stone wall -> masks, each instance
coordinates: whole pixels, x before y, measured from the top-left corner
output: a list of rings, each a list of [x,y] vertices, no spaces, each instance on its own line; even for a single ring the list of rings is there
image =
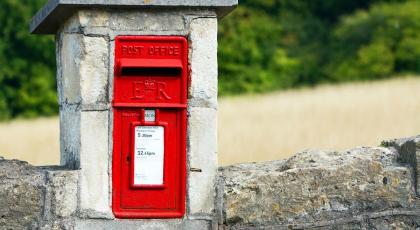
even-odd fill
[[[360,147],[341,152],[330,152],[311,150],[299,153],[287,160],[258,163],[242,164],[219,168],[218,185],[218,195],[215,202],[219,224],[204,220],[150,220],[139,222],[127,220],[109,220],[105,218],[88,216],[79,202],[80,196],[77,191],[81,170],[69,170],[59,167],[34,167],[22,161],[0,159],[0,229],[142,229],[215,229],[218,225],[220,229],[300,229],[304,228],[321,229],[420,229],[420,196],[419,192],[420,136],[416,137],[382,142],[382,147]],[[203,200],[206,194],[201,197],[195,197],[196,202],[205,202],[201,206],[206,207],[208,200]]]
[[[341,152],[328,152],[316,150],[310,150],[301,152],[287,160],[262,163],[242,164],[219,168],[219,209],[220,225],[232,229],[280,229],[284,228],[347,229],[420,229],[420,196],[419,191],[420,137],[416,137],[382,142],[382,147],[360,147]]]
[[[73,225],[73,217],[77,215],[77,185],[79,181],[79,172],[64,169],[60,167],[35,167],[21,161],[15,160],[5,160],[0,157],[0,229],[70,229]]]

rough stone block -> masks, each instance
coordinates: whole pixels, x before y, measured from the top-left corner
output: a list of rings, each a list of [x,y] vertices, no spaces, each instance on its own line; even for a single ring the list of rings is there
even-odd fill
[[[171,220],[165,219],[167,220],[116,220],[112,221],[102,220],[81,220],[76,222],[74,229],[77,230],[100,230],[104,229],[125,230],[136,230],[140,229],[155,230],[167,229],[176,230],[184,230],[188,229],[195,230],[206,230],[210,229],[210,222],[202,220]]]
[[[68,105],[64,106],[60,106],[60,154],[60,164],[70,169],[78,169],[80,166],[80,115],[80,111],[77,110],[76,106],[71,106]]]
[[[59,100],[59,104],[77,104],[81,102],[81,96],[80,77],[79,70],[81,59],[83,54],[82,45],[83,36],[79,34],[62,34],[59,39],[61,40],[58,44],[61,48],[60,55],[61,53],[61,58],[59,63],[58,70],[61,74],[57,75],[62,78],[58,80],[62,88],[58,87]]]
[[[191,107],[188,112],[188,150],[190,171],[189,174],[188,199],[189,214],[212,214],[214,211],[215,185],[217,166],[217,113],[215,109],[207,108],[197,108]]]
[[[347,218],[359,215],[363,216],[367,210],[372,213],[388,209],[392,211],[388,214],[397,213],[396,209],[400,208],[405,210],[414,209],[416,203],[412,171],[410,167],[406,167],[397,161],[399,155],[395,150],[384,148],[357,148],[341,152],[307,151],[299,153],[286,161],[261,163],[257,164],[243,164],[225,167],[220,170],[224,191],[225,223],[229,225],[251,225],[258,226],[326,221]]]
[[[218,74],[217,59],[217,17],[213,18],[194,18],[190,24],[190,34],[189,38],[190,42],[190,53],[191,75],[191,84],[189,92],[189,104],[196,107],[202,107],[217,108],[217,78]]]
[[[113,38],[116,35],[150,35],[152,33],[156,35],[187,35],[190,27],[190,22],[196,19],[201,19],[216,18],[218,14],[213,10],[207,9],[193,10],[189,9],[169,10],[158,9],[140,10],[130,10],[124,9],[111,11],[98,9],[96,10],[80,10],[67,20],[61,28],[60,33],[78,33],[86,36],[107,37]]]
[[[35,167],[29,165],[25,162],[14,160],[11,161],[0,159],[0,229],[37,229],[37,223],[42,219],[44,202],[44,192],[45,190],[43,173]]]
[[[185,26],[183,15],[183,11],[171,11],[165,10],[159,9],[161,10],[145,10],[141,11],[135,10],[130,11],[124,10],[112,12],[110,19],[110,29],[117,31],[146,31],[150,32],[155,31],[175,31],[184,30]]]
[[[57,43],[62,47],[61,53],[61,59],[58,68],[61,69],[58,81],[60,82],[59,93],[60,105],[71,104],[94,105],[100,103],[106,103],[108,100],[107,91],[108,93],[108,43],[106,39],[102,37],[90,37],[77,34],[68,34],[64,33],[60,37],[61,42]]]
[[[414,179],[416,183],[416,188],[417,196],[420,197],[420,136],[416,136],[412,137],[385,141],[381,144],[385,146],[394,147],[399,153],[399,160],[400,162],[408,164],[412,166],[414,171]]]
[[[101,216],[111,215],[109,198],[108,167],[109,158],[108,149],[108,111],[89,111],[81,113],[81,131],[80,166],[80,208],[90,216],[94,216],[97,214]]]
[[[335,222],[331,220],[330,224],[319,224],[307,225],[303,227],[298,225],[292,228],[301,229],[325,230],[348,229],[376,229],[380,230],[403,229],[417,229],[420,223],[420,219],[413,216],[396,215],[394,216],[387,216],[370,218],[367,216],[363,218],[350,220],[339,220]],[[283,227],[286,228],[286,226]]]
[[[110,16],[111,14],[109,10],[102,10],[99,9],[95,10],[82,10],[78,12],[78,16],[80,25],[82,27],[108,27],[109,25]]]
[[[51,210],[53,214],[59,217],[66,217],[74,214],[77,208],[78,180],[79,171],[75,171],[63,170],[57,171],[47,170],[47,177],[49,182],[49,186],[51,190]]]
[[[398,215],[396,215],[391,217],[373,218],[367,221],[367,224],[366,229],[379,229],[383,230],[400,229],[419,229],[420,225],[420,218],[418,217],[414,217]],[[348,226],[351,227],[353,226]]]
[[[74,14],[63,24],[61,32],[70,33],[83,33],[86,27],[93,28],[107,28],[109,25],[110,12],[107,10],[102,10],[96,9],[98,10],[80,10]]]
[[[83,40],[84,56],[81,62],[79,67],[80,75],[80,79],[82,103],[87,105],[101,103],[106,103],[108,100],[107,96],[108,84],[108,43],[106,39],[101,37],[89,37],[85,36]]]
[[[114,9],[121,8],[140,11],[145,10],[149,11],[154,10],[165,11],[172,10],[173,13],[178,9],[191,9],[192,12],[197,14],[201,9],[210,9],[216,12],[218,17],[221,18],[235,8],[238,3],[238,0],[212,0],[188,1],[184,0],[180,1],[159,1],[161,0],[148,1],[126,0],[127,1],[119,0],[114,1],[106,0],[77,1],[73,0],[55,0],[47,3],[33,18],[30,24],[30,32],[38,34],[48,34],[55,33],[60,25],[79,10],[86,9],[94,9],[98,10],[107,9]]]

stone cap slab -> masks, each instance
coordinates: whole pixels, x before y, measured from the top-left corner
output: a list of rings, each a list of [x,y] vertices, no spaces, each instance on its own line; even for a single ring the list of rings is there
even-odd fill
[[[219,18],[220,18],[232,11],[238,4],[238,0],[49,0],[46,5],[38,11],[31,21],[29,28],[31,33],[36,34],[55,34],[61,24],[68,18],[78,10],[83,9],[132,9],[168,8],[166,9],[175,8],[206,8],[215,9]]]

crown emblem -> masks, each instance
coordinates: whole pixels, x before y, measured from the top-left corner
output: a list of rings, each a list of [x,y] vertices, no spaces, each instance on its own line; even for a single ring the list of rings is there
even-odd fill
[[[147,89],[155,89],[156,87],[156,82],[152,80],[146,80],[144,84],[146,90]]]

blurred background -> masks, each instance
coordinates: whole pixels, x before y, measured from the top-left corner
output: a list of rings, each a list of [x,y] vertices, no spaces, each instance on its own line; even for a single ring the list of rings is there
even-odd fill
[[[220,22],[219,33],[219,163],[223,165],[241,162],[262,161],[286,158],[299,151],[310,148],[343,150],[350,147],[364,145],[379,145],[380,140],[420,134],[420,1],[415,0],[243,0],[235,11]],[[0,5],[0,155],[28,161],[36,165],[59,164],[59,129],[55,74],[55,58],[54,37],[30,35],[28,29],[29,20],[47,0],[1,0]]]

